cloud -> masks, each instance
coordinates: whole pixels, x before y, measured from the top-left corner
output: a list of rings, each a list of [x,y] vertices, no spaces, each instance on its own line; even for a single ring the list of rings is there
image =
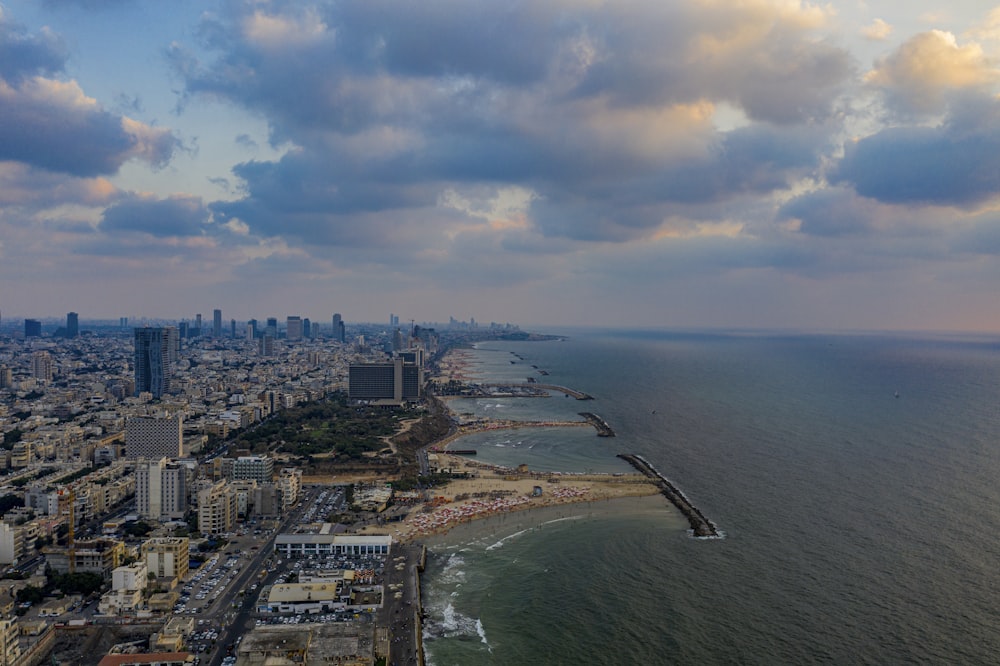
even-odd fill
[[[9,20],[0,5],[0,79],[16,83],[23,79],[38,76],[49,76],[62,71],[68,55],[64,41],[45,28],[36,35],[28,34],[24,27]]]
[[[892,26],[880,18],[875,18],[873,23],[862,28],[861,32],[862,36],[869,40],[878,41],[883,41],[887,39],[893,30]]]
[[[34,36],[6,19],[0,9],[0,118],[0,160],[12,160],[53,171],[84,177],[113,174],[129,159],[139,159],[155,166],[166,164],[179,144],[169,130],[153,127],[102,108],[95,99],[88,97],[75,81],[55,78],[63,69],[67,56],[63,42],[45,29]]]
[[[155,128],[101,109],[95,100],[86,96],[76,83],[36,77],[22,81],[17,87],[0,80],[0,109],[5,119],[0,125],[0,159],[21,161],[35,166],[79,176],[109,175],[115,173],[126,160],[137,158],[158,166],[169,159],[178,143],[168,130]]]
[[[7,161],[0,163],[0,205],[8,209],[16,207],[23,210],[39,210],[50,207],[68,204],[96,207],[108,205],[117,199],[121,192],[106,178],[77,178],[63,174],[37,169],[19,162]]]
[[[846,146],[844,157],[830,174],[831,181],[849,184],[861,195],[885,202],[917,205],[928,204],[965,207],[976,207],[1000,195],[1000,102],[995,98],[971,97],[956,105],[945,122],[935,127],[916,126],[887,128]]]
[[[981,25],[976,26],[968,31],[968,35],[971,39],[975,39],[983,41],[1000,41],[1000,6],[993,8],[988,14]]]
[[[206,61],[193,49],[176,43],[168,55],[185,83],[186,103],[199,96],[224,100],[267,115],[273,145],[287,140],[295,147],[277,161],[248,161],[233,168],[246,196],[237,201],[211,204],[220,222],[237,218],[255,235],[332,248],[385,248],[404,241],[414,247],[443,246],[473,229],[507,243],[512,237],[491,222],[484,227],[475,207],[457,206],[448,193],[519,191],[531,196],[516,224],[541,238],[621,242],[654,235],[681,208],[776,193],[792,186],[799,178],[812,177],[840,124],[832,109],[854,68],[848,53],[815,35],[830,21],[826,10],[786,3],[646,3],[630,6],[567,2],[559,6],[438,1],[413,6],[376,2],[255,5],[205,19],[200,46],[215,57]],[[713,123],[719,103],[741,111],[746,126],[720,133]]]
[[[162,238],[167,237],[204,236],[208,230],[211,221],[209,211],[199,198],[179,195],[163,199],[132,195],[119,201],[105,210],[100,226],[101,231],[111,234],[122,232],[138,232]]]
[[[935,30],[919,34],[906,41],[893,53],[877,62],[875,68],[865,75],[865,82],[884,93],[891,108],[906,113],[936,113],[944,110],[950,94],[962,91],[985,91],[1000,80],[1000,74],[995,61],[988,57],[979,44],[971,43],[961,46],[951,33]]]

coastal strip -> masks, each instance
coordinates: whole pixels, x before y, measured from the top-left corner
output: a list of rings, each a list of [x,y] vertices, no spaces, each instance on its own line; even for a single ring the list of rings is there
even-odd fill
[[[579,412],[578,414],[586,419],[586,421],[593,425],[595,428],[599,437],[615,437],[615,432],[603,418],[591,412]]]
[[[695,538],[720,538],[721,535],[716,526],[710,521],[686,498],[682,492],[678,489],[646,460],[637,454],[618,454],[618,457],[628,462],[639,471],[654,481],[664,496],[687,518]]]

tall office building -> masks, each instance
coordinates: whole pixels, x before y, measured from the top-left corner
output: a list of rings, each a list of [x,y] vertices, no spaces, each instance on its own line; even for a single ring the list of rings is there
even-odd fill
[[[67,315],[66,330],[66,338],[76,338],[79,334],[79,326],[78,313],[74,312],[69,312]]]
[[[41,322],[33,319],[24,319],[24,337],[41,337]]]
[[[231,319],[231,323],[230,327],[231,331],[230,336],[231,338],[235,339],[236,337],[237,324],[235,319]]]
[[[418,400],[422,396],[423,380],[423,369],[415,364],[405,362],[402,357],[397,357],[386,363],[350,364],[349,369],[349,384],[348,388],[349,398],[353,400],[378,400],[391,401],[398,404],[404,401]]]
[[[335,313],[332,320],[333,330],[333,339],[339,342],[345,342],[346,337],[345,334],[345,326],[340,313]]]
[[[166,328],[135,328],[134,332],[135,338],[134,347],[135,396],[145,391],[151,393],[154,398],[159,398],[170,390],[171,367],[170,360],[174,353],[170,350],[171,336]]]
[[[298,316],[288,316],[286,322],[286,338],[289,340],[301,340],[303,333],[303,324],[301,318]]]
[[[303,337],[307,339],[311,339],[313,337],[312,333],[312,329],[311,322],[309,318],[304,318],[302,323],[303,329]]]
[[[180,350],[180,335],[179,330],[175,327],[170,326],[164,327],[165,335],[167,339],[168,358],[171,366],[178,361]]]
[[[275,355],[275,339],[270,335],[265,333],[258,341],[258,352],[260,356],[270,357]]]
[[[171,458],[178,458],[183,457],[183,418],[179,414],[172,417],[159,418],[149,417],[133,417],[126,420],[125,439],[126,458],[134,460],[140,458],[158,459],[162,457]]]
[[[248,339],[251,340],[258,336],[258,321],[255,319],[251,319],[247,321]]]
[[[186,321],[182,321],[179,325],[179,337],[182,339],[188,339],[190,336],[190,324]]]
[[[221,309],[215,309],[213,312],[213,337],[218,338],[222,338],[222,313]]]
[[[265,334],[271,335],[273,338],[278,339],[277,318],[269,317],[266,321]]]
[[[119,322],[120,329],[121,328],[127,328],[128,326],[128,317],[120,317]]]

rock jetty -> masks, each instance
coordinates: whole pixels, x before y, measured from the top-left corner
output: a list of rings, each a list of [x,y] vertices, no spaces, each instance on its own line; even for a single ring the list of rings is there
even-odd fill
[[[678,489],[646,460],[637,454],[619,454],[618,457],[628,462],[639,471],[654,481],[661,492],[688,520],[695,538],[720,538],[721,535],[716,526],[710,521],[694,506],[690,502],[679,489]]]
[[[601,437],[615,437],[615,432],[603,418],[591,412],[579,412],[578,414],[583,417],[597,429],[597,435]]]

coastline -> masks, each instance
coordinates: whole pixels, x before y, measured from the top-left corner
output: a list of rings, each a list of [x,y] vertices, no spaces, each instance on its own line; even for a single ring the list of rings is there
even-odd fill
[[[626,496],[561,504],[539,505],[526,510],[495,515],[457,525],[447,531],[422,537],[419,541],[431,553],[458,547],[471,542],[495,537],[503,532],[544,528],[545,524],[558,520],[574,520],[595,517],[613,517],[637,514],[655,514],[658,519],[664,517],[674,520],[678,526],[683,526],[683,520],[661,494]],[[501,538],[510,538],[509,534]]]

